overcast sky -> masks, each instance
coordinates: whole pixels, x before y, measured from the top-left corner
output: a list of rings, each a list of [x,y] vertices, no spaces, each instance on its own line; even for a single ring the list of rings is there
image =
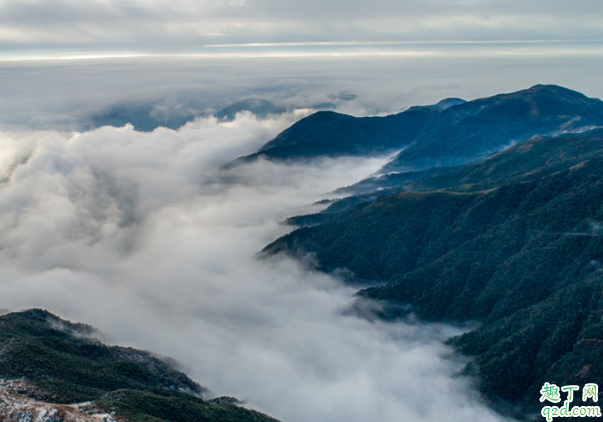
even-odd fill
[[[262,97],[288,108],[330,109],[359,116],[394,113],[413,105],[431,104],[450,96],[472,99],[523,89],[539,83],[559,84],[595,97],[603,97],[603,82],[599,76],[603,63],[603,2],[596,0],[428,0],[418,1],[396,0],[363,1],[353,0],[169,0],[26,0],[0,0],[0,129],[31,128],[40,129],[85,130],[99,125],[89,123],[97,116],[108,116],[125,107],[138,116],[160,110],[166,117],[204,116],[247,97]]]
[[[147,54],[170,53],[205,53],[225,50],[214,45],[262,43],[358,43],[367,49],[366,43],[429,42],[537,41],[542,42],[573,40],[583,43],[603,40],[603,3],[598,0],[443,0],[380,0],[376,1],[324,0],[287,1],[279,0],[66,0],[0,0],[0,48],[3,55],[12,57],[66,54]],[[391,50],[378,43],[371,48]],[[394,49],[405,49],[398,44]]]

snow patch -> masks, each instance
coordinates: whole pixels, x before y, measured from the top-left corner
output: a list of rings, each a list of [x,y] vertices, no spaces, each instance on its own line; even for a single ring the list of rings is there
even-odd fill
[[[115,416],[104,412],[93,403],[89,402],[71,405],[57,404],[48,403],[35,399],[36,392],[36,388],[21,380],[6,380],[0,379],[0,420],[7,422],[123,422],[125,420],[116,418]]]

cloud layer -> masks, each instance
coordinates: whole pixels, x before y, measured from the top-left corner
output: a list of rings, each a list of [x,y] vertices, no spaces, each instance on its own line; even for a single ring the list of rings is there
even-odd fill
[[[0,43],[5,51],[30,51],[40,49],[50,51],[122,51],[151,53],[200,52],[204,45],[219,43],[336,41],[433,41],[453,40],[470,41],[495,40],[544,40],[575,39],[584,40],[601,39],[602,31],[598,17],[603,11],[599,0],[584,0],[570,3],[562,0],[513,1],[479,0],[382,1],[370,2],[334,0],[326,1],[229,0],[215,1],[175,0],[133,1],[100,0],[85,2],[69,0],[37,0],[33,1],[3,0],[0,4]]]
[[[264,98],[289,109],[328,106],[336,111],[360,116],[392,113],[413,105],[433,104],[446,97],[460,97],[468,100],[526,88],[539,83],[552,83],[578,90],[589,96],[603,98],[603,81],[600,77],[603,56],[590,55],[576,56],[580,51],[554,57],[539,55],[529,49],[521,56],[492,51],[485,47],[479,51],[461,49],[460,56],[443,54],[415,57],[290,57],[172,58],[21,62],[0,62],[0,129],[9,130],[37,129],[86,130],[97,115],[109,116],[120,109],[138,110],[140,117],[153,115],[159,118],[179,118],[182,114],[199,115],[210,114],[244,98]]]
[[[304,265],[282,257],[259,261],[254,255],[266,244],[289,229],[279,224],[285,217],[306,211],[307,206],[334,188],[359,180],[382,165],[383,159],[322,161],[309,165],[281,165],[265,162],[220,171],[222,164],[251,151],[297,118],[291,115],[260,121],[249,115],[241,115],[229,124],[203,118],[177,131],[159,129],[151,133],[138,133],[129,128],[104,128],[74,135],[49,132],[1,135],[0,146],[9,153],[1,164],[5,183],[0,191],[0,307],[14,309],[41,306],[70,319],[94,324],[116,343],[144,348],[177,358],[191,375],[218,394],[229,394],[248,400],[248,405],[289,422],[314,421],[501,421],[472,394],[468,380],[454,377],[462,363],[452,358],[440,341],[459,332],[456,328],[434,324],[368,322],[345,311],[353,304],[353,290],[332,277],[307,270]]]

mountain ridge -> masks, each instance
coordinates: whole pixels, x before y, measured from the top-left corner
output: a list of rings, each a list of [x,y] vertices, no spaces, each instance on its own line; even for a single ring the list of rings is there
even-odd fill
[[[453,99],[452,104],[445,107],[429,106],[412,107],[403,112],[382,117],[355,117],[333,112],[318,112],[299,121],[260,148],[256,153],[239,158],[238,162],[246,162],[261,158],[276,160],[309,160],[323,157],[384,155],[401,149],[394,159],[383,168],[381,172],[404,171],[417,171],[435,167],[457,166],[481,159],[516,143],[525,141],[537,135],[549,135],[556,131],[570,131],[593,126],[603,126],[603,101],[556,85],[536,85],[528,89],[465,102],[459,99]]]
[[[411,182],[366,200],[335,211],[274,241],[264,249],[263,254],[287,253],[296,256],[311,253],[319,270],[327,272],[346,270],[358,280],[380,284],[359,291],[359,299],[379,300],[378,317],[396,320],[411,311],[424,320],[456,322],[478,321],[482,324],[474,330],[448,341],[457,351],[471,357],[464,372],[475,376],[481,393],[495,400],[503,400],[517,408],[521,418],[538,411],[539,388],[545,381],[563,385],[603,382],[603,371],[598,363],[603,357],[603,224],[603,129],[586,132],[534,138],[477,163],[460,166],[448,172]]]
[[[64,320],[43,309],[32,309],[0,315],[0,384],[6,388],[0,392],[0,406],[4,400],[5,406],[0,409],[0,416],[10,415],[20,410],[11,407],[11,403],[23,405],[29,413],[40,415],[39,422],[55,422],[57,413],[66,412],[77,420],[86,406],[93,408],[95,415],[110,415],[122,420],[133,422],[186,422],[190,421],[219,422],[276,422],[276,420],[258,412],[235,405],[236,399],[226,397],[210,400],[205,398],[209,391],[192,380],[185,374],[174,369],[169,359],[159,357],[149,352],[118,346],[108,346],[89,335],[96,333],[91,326]],[[84,420],[97,420],[93,417]]]

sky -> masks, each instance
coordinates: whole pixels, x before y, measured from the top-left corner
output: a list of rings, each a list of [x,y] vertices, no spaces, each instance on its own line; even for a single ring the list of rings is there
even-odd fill
[[[539,83],[559,84],[595,97],[603,97],[603,85],[599,71],[603,65],[603,3],[597,0],[510,0],[347,1],[207,0],[97,0],[84,2],[71,0],[0,0],[0,129],[31,129],[85,130],[102,125],[125,108],[133,115],[155,115],[157,122],[207,116],[236,101],[251,97],[265,98],[287,108],[329,109],[358,116],[394,113],[411,106],[432,104],[446,97],[460,97],[468,100],[526,88]],[[353,100],[341,99],[350,94],[357,95]]]
[[[28,60],[0,62],[0,130],[48,129],[85,131],[107,121],[107,116],[123,113],[143,120],[153,118],[158,125],[170,118],[207,116],[239,100],[250,98],[264,98],[291,111],[297,109],[328,109],[357,116],[380,115],[399,112],[411,106],[434,104],[444,98],[457,97],[469,100],[527,88],[537,84],[555,84],[579,91],[590,97],[603,98],[603,79],[599,76],[603,64],[603,55],[574,56],[562,54],[542,55],[472,55],[473,47],[467,47],[452,55],[416,57],[393,56],[231,57],[192,58],[170,57],[121,58],[73,60]]]
[[[237,396],[254,408],[286,421],[504,421],[482,402],[469,379],[457,376],[465,362],[442,344],[445,339],[470,328],[405,320],[394,324],[368,320],[353,313],[355,291],[336,277],[311,270],[311,256],[301,263],[282,257],[259,261],[255,255],[267,244],[293,229],[280,223],[288,217],[318,209],[311,204],[377,171],[387,158],[326,160],[300,165],[262,162],[226,169],[221,166],[255,150],[295,122],[320,108],[361,116],[382,115],[456,96],[468,100],[526,88],[539,83],[559,84],[594,97],[603,97],[603,4],[598,0],[446,0],[403,1],[151,0],[144,1],[0,0],[0,308],[15,310],[41,306],[62,317],[96,326],[110,343],[142,348],[177,359],[188,374],[217,394]],[[211,115],[232,103],[247,98],[265,98],[287,111],[261,119],[244,112],[230,122],[219,122]],[[115,115],[162,125],[169,121],[189,122],[176,130],[161,127],[143,133],[124,121],[115,127],[104,126]]]
[[[343,46],[376,50],[405,50],[409,43],[449,43],[484,42],[511,43],[522,41],[542,43],[572,40],[585,49],[600,48],[603,32],[600,19],[603,6],[598,0],[580,0],[569,2],[562,0],[438,0],[416,1],[381,0],[369,2],[342,0],[319,1],[239,0],[96,0],[84,2],[73,0],[1,0],[0,5],[0,51],[7,57],[64,55],[193,54],[248,51],[255,52],[267,45],[286,47],[286,51],[292,52],[296,43],[313,51],[320,50],[321,43],[333,43],[339,51]],[[233,45],[246,46],[242,50]]]

